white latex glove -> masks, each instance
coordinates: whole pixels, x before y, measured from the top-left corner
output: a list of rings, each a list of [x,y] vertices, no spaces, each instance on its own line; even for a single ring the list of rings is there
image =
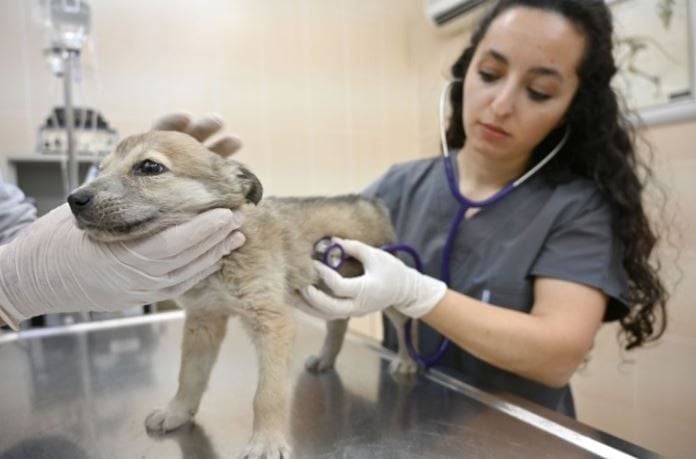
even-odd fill
[[[333,239],[344,248],[346,254],[363,263],[364,275],[352,278],[345,278],[321,262],[315,261],[315,265],[320,277],[337,297],[329,296],[311,284],[300,291],[308,307],[299,307],[309,314],[328,320],[364,315],[393,306],[404,314],[413,318],[418,318],[429,312],[444,296],[447,290],[446,283],[423,274],[409,267],[396,257],[384,251],[354,240]]]
[[[0,318],[16,330],[20,321],[36,315],[58,312],[101,311],[125,309],[177,297],[203,279],[220,269],[219,259],[244,243],[245,239],[238,229],[242,219],[227,209],[214,209],[199,215],[187,223],[169,228],[152,236],[132,241],[107,243],[94,241],[77,228],[68,205],[64,204],[31,224],[17,239],[0,248]]]

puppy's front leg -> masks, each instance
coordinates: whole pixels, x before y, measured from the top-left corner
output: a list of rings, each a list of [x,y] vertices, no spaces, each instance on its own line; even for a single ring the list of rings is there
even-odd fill
[[[313,372],[324,372],[334,367],[335,362],[343,344],[349,320],[347,319],[339,319],[335,320],[327,321],[326,326],[327,331],[322,348],[318,356],[310,356],[305,363],[306,370]]]
[[[286,439],[288,424],[287,384],[289,359],[294,337],[295,325],[293,316],[287,313],[290,307],[283,307],[279,310],[257,310],[253,313],[241,319],[249,331],[257,350],[259,371],[257,388],[254,400],[254,421],[252,438],[241,456],[248,459],[272,458],[285,459],[290,457],[291,449]]]
[[[145,424],[148,430],[159,432],[165,432],[173,430],[187,422],[194,416],[198,409],[203,393],[207,386],[212,367],[217,357],[221,344],[226,332],[228,317],[224,315],[195,313],[187,312],[186,319],[184,325],[181,364],[178,390],[175,396],[164,409],[153,411],[146,419]]]

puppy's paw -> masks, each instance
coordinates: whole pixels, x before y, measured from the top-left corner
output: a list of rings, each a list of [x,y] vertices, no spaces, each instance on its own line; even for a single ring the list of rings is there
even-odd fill
[[[187,410],[175,407],[170,405],[167,408],[153,411],[145,420],[145,425],[147,430],[154,433],[165,433],[174,430],[188,422],[192,419],[193,415]]]
[[[319,356],[310,356],[305,363],[305,368],[309,371],[315,373],[319,373],[327,371],[334,367],[335,359],[330,359],[325,357]]]
[[[242,452],[240,456],[241,459],[289,459],[291,456],[291,449],[284,437],[281,433],[266,432],[268,433],[259,432],[254,434],[250,442]]]
[[[389,369],[390,373],[397,375],[411,375],[416,374],[419,370],[419,366],[415,361],[411,359],[407,359],[396,357],[390,362]]]

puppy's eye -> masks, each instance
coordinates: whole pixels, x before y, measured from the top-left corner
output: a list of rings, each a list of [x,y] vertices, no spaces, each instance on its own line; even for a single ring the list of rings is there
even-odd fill
[[[134,174],[140,176],[147,176],[158,175],[163,173],[167,171],[167,168],[163,165],[151,160],[147,159],[137,164],[134,168]]]

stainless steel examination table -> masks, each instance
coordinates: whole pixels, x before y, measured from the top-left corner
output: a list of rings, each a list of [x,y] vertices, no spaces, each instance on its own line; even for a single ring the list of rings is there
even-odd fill
[[[0,459],[165,458],[234,458],[249,439],[252,425],[252,401],[256,383],[256,355],[239,322],[232,320],[219,358],[194,423],[163,436],[148,436],[143,421],[150,410],[164,406],[176,390],[179,364],[182,314],[177,312],[128,319],[72,325],[66,328],[31,330],[20,335],[0,333]],[[295,458],[544,458],[637,457],[654,458],[658,455],[548,411],[512,403],[508,399],[483,392],[440,373],[430,373],[411,379],[397,380],[388,373],[389,353],[380,349],[377,343],[349,335],[334,371],[316,376],[303,370],[304,358],[319,350],[324,331],[322,324],[300,319],[290,378],[290,429]]]

